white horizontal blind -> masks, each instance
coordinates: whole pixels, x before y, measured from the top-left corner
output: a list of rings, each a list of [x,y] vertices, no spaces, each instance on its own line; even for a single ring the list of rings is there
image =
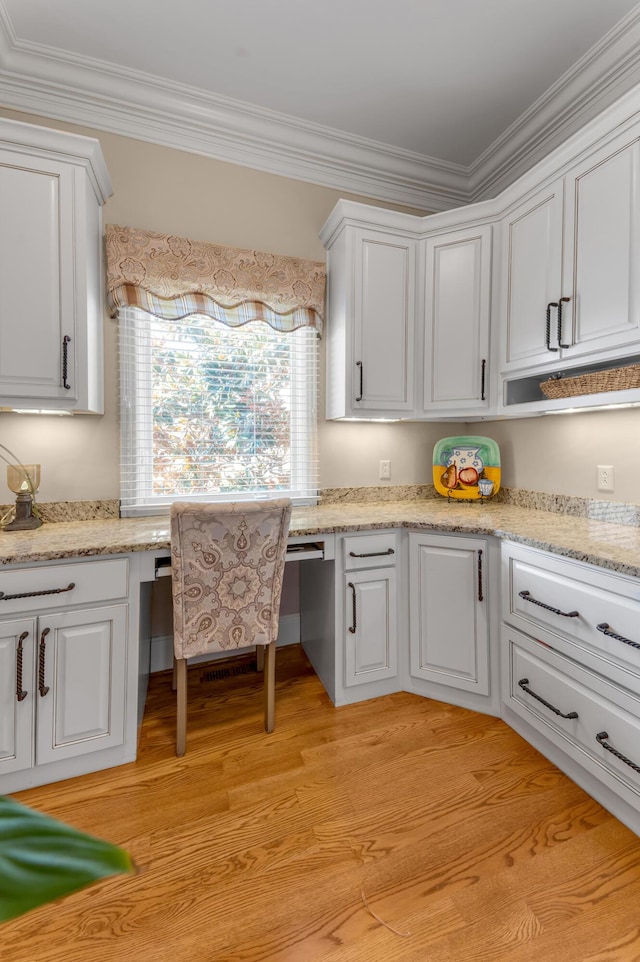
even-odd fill
[[[163,319],[134,308],[119,311],[120,394],[121,402],[121,512],[123,516],[160,513],[176,500],[235,500],[287,495],[298,504],[316,500],[318,480],[317,429],[318,339],[316,331],[305,327],[289,333],[277,332],[262,320],[234,328],[198,314],[179,319]]]

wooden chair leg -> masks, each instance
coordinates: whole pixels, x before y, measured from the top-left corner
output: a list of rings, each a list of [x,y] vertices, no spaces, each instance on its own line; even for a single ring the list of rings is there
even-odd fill
[[[186,748],[187,708],[187,663],[186,659],[177,659],[176,663],[177,689],[177,715],[176,738],[176,754],[179,758],[185,754]]]
[[[265,647],[264,653],[265,657],[264,664],[264,696],[265,718],[265,729],[267,733],[273,732],[275,725],[275,662],[276,644],[273,642]]]
[[[265,656],[264,650],[266,646],[262,645],[256,645],[256,669],[259,673],[264,670]]]
[[[175,691],[177,690],[177,660],[174,653],[173,657],[173,661],[172,684],[172,690]]]

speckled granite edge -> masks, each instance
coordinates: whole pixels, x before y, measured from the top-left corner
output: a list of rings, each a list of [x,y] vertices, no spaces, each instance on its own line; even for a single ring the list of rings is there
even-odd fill
[[[409,501],[420,501],[439,497],[433,484],[415,484],[411,485],[396,485],[361,487],[324,488],[319,491],[319,505],[354,503]]]
[[[622,502],[606,501],[518,489],[505,488],[499,491],[494,500],[499,503],[565,515],[626,525],[640,525],[640,505]]]
[[[576,517],[634,526],[640,525],[640,504],[596,500],[522,489],[502,488],[492,500],[496,503]],[[401,502],[414,502],[441,499],[432,483],[421,484],[330,488],[321,489],[319,493],[319,505]],[[38,503],[38,509],[43,522],[52,523],[92,520],[106,520],[119,518],[119,500],[105,500]],[[0,518],[10,509],[11,505],[0,505]]]
[[[503,488],[491,500],[497,503],[570,516],[636,526],[640,524],[640,505],[621,502],[597,500],[535,491],[525,489]],[[438,500],[440,496],[432,483],[415,485],[330,488],[320,489],[319,505],[377,502]]]
[[[54,523],[95,520],[106,520],[119,518],[119,500],[112,500],[79,501],[67,502],[38,502],[37,507],[39,516],[43,522]],[[3,504],[0,508],[0,516],[4,515],[12,506]]]

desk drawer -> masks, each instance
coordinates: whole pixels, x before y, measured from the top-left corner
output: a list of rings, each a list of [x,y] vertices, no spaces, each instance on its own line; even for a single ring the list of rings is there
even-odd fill
[[[568,561],[549,554],[511,545],[504,545],[503,620],[545,640],[551,640],[552,635],[565,639],[602,660],[597,670],[607,674],[606,662],[640,677],[640,584],[634,579],[607,573],[587,565]],[[582,658],[567,651],[571,657]]]
[[[37,612],[45,610],[56,610],[64,607],[97,603],[128,597],[128,561],[125,557],[116,559],[90,560],[65,564],[55,564],[0,571],[0,617],[20,612]]]
[[[345,570],[352,570],[396,565],[398,550],[397,533],[392,531],[384,531],[384,532],[345,537],[343,543]]]
[[[616,788],[621,782],[639,796],[640,793],[640,746],[640,699],[617,689],[603,679],[538,643],[507,629],[505,633],[506,661],[504,676],[509,687],[504,701],[508,707],[577,760]]]

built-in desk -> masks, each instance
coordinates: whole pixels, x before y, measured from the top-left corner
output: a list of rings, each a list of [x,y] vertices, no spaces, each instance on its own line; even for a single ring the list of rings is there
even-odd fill
[[[168,517],[51,523],[35,531],[0,533],[0,794],[135,760],[139,709],[142,705],[149,644],[149,603],[152,584],[165,577],[170,544]],[[316,619],[325,618],[324,638],[330,640],[335,627],[348,612],[331,610],[333,570],[344,564],[335,544],[344,548],[345,534],[396,530],[399,550],[404,559],[405,531],[497,537],[537,548],[636,578],[640,577],[640,532],[638,528],[495,503],[453,504],[443,500],[344,503],[294,509],[290,531],[290,557],[309,559],[299,566],[305,577],[304,605],[311,608],[316,597]],[[408,598],[401,563],[398,590],[403,608]],[[347,578],[358,589],[360,576]]]

